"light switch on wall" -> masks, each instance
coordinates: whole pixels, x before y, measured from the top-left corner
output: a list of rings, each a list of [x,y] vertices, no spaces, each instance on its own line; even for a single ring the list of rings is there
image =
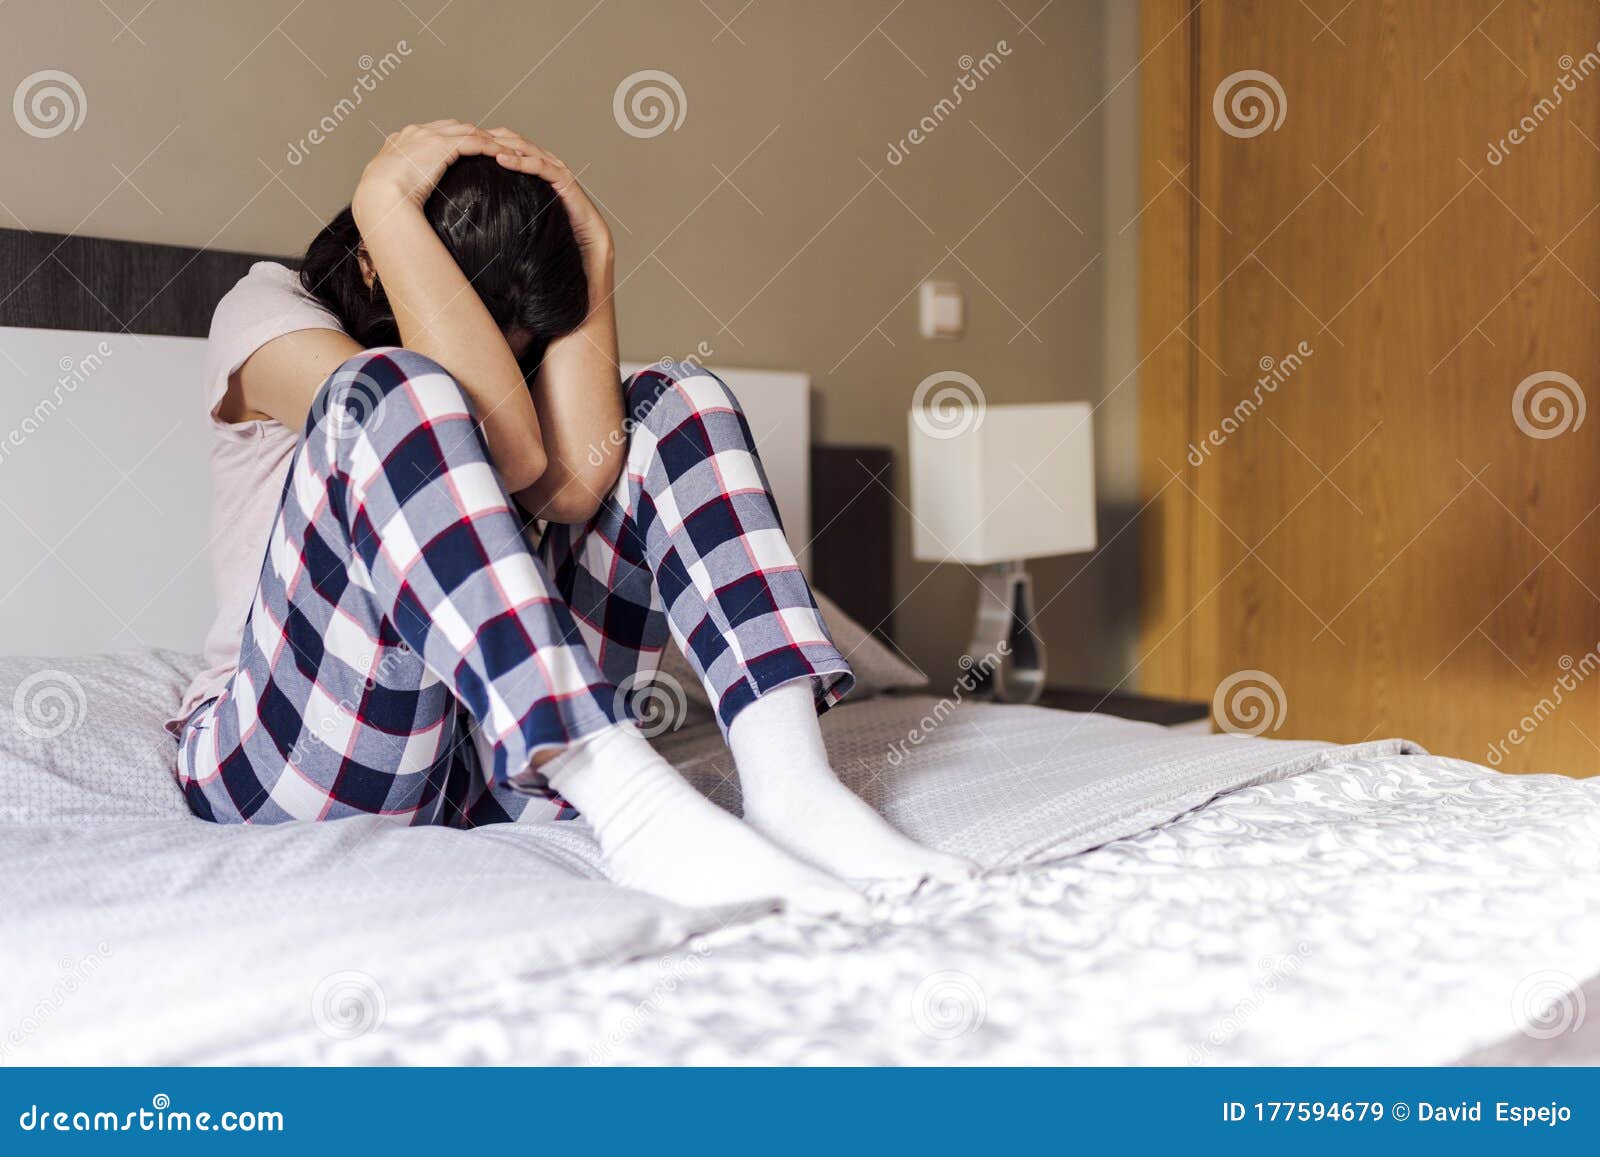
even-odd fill
[[[950,281],[925,281],[920,285],[919,302],[919,326],[922,337],[932,339],[960,337],[964,331],[964,296],[958,284]]]

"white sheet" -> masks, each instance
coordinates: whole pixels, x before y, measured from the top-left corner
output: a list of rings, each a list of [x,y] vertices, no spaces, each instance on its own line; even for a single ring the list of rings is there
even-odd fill
[[[5,1063],[190,1061],[240,1047],[271,1047],[281,1040],[381,1026],[392,1007],[399,1027],[408,1013],[465,991],[483,993],[554,972],[657,951],[734,918],[728,911],[689,911],[593,877],[592,846],[580,825],[496,828],[471,834],[442,828],[404,829],[377,819],[336,824],[227,829],[199,821],[139,820],[117,825],[39,824],[0,827],[0,1057]]]
[[[1029,865],[968,885],[883,900],[870,927],[777,918],[728,929],[631,963],[452,993],[448,1000],[406,1010],[405,1027],[340,1042],[310,1031],[225,1052],[211,1059],[264,1062],[658,1064],[864,1063],[1017,1064],[1442,1064],[1517,1031],[1554,1038],[1597,1014],[1563,992],[1600,968],[1600,785],[1552,777],[1510,777],[1439,757],[1407,756],[1338,764],[1233,793],[1163,827],[1049,866]]]
[[[1187,737],[1125,721],[967,703],[928,729],[934,699],[879,700],[830,712],[823,722],[837,767],[912,835],[1007,866],[975,884],[883,898],[872,921],[856,924],[682,909],[596,881],[593,845],[581,825],[502,826],[473,833],[395,828],[377,819],[256,830],[218,828],[184,817],[157,747],[145,730],[168,706],[152,688],[182,668],[154,655],[131,673],[58,663],[83,689],[84,723],[50,739],[0,742],[0,1058],[10,1063],[227,1061],[839,1061],[1440,1062],[1505,1035],[1514,1006],[1535,1017],[1555,978],[1600,973],[1600,783],[1500,774],[1387,746],[1354,753],[1320,745]],[[728,800],[726,756],[710,732],[676,736],[667,749],[693,779]],[[0,670],[0,737],[15,737],[15,692],[25,671]],[[116,749],[92,730],[110,723],[129,731]]]

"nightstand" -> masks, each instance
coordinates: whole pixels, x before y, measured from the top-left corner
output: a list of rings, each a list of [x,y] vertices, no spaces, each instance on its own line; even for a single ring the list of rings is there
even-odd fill
[[[1097,712],[1136,721],[1154,723],[1175,730],[1205,734],[1211,734],[1210,705],[1203,702],[1158,698],[1118,692],[1113,693],[1087,688],[1046,686],[1043,690],[1037,705],[1056,709],[1080,712]]]

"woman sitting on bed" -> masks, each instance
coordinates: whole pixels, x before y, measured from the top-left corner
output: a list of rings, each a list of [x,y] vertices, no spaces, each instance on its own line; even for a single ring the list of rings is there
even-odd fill
[[[586,817],[615,880],[692,906],[777,896],[827,911],[859,902],[842,880],[963,874],[969,866],[905,839],[838,781],[828,763],[815,714],[847,693],[853,675],[830,639],[784,536],[744,418],[724,383],[692,364],[653,368],[619,385],[612,241],[604,221],[564,163],[512,131],[443,120],[393,133],[363,172],[350,204],[311,243],[301,273],[260,262],[219,303],[210,332],[205,386],[213,427],[213,563],[220,604],[200,674],[172,726],[179,739],[178,776],[194,813],[215,822],[269,823],[376,815],[407,823],[467,827],[499,821]],[[739,768],[745,823],[709,804],[652,749],[627,718],[627,690],[648,681],[671,631],[704,681]]]

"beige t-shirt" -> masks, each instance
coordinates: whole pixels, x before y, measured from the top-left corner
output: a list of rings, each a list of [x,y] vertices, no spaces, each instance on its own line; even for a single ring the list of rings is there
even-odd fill
[[[281,335],[306,329],[344,330],[336,315],[305,292],[296,273],[277,263],[259,262],[220,300],[212,319],[204,363],[204,398],[211,425],[211,471],[212,499],[209,552],[218,611],[204,643],[205,669],[193,680],[169,729],[175,731],[204,702],[219,695],[236,668],[246,618],[252,605],[288,467],[300,435],[274,419],[229,423],[216,415],[230,378],[256,350]]]

